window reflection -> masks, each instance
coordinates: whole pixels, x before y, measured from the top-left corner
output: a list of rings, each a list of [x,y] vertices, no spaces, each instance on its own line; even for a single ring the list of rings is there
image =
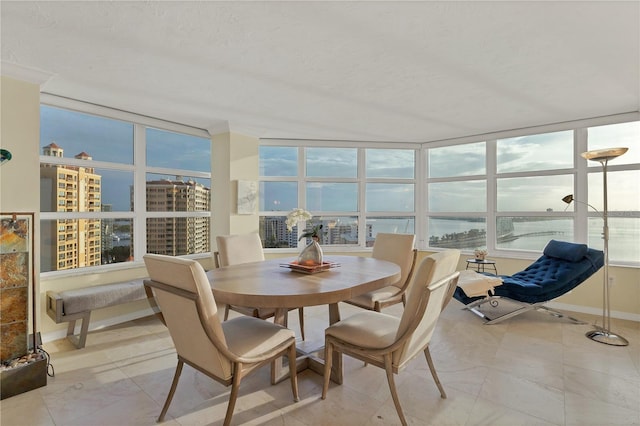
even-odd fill
[[[568,175],[546,176],[538,176],[518,178],[505,178],[497,179],[497,209],[502,212],[517,211],[529,211],[533,212],[548,211],[562,211],[566,208],[566,204],[562,201],[562,197],[573,192],[573,175]]]
[[[433,212],[486,212],[486,180],[476,180],[474,181],[462,181],[431,183],[428,186],[428,211]]]
[[[129,219],[76,219],[40,220],[40,264],[41,272],[46,272],[60,270],[67,270],[85,267],[133,261],[134,257],[132,236],[133,232],[133,221]]]
[[[430,178],[436,178],[460,176],[482,175],[486,174],[486,142],[475,143],[433,148],[429,149],[428,154],[428,174]]]
[[[522,136],[505,139],[499,139],[496,146],[497,156],[497,173],[533,171],[573,168],[573,130],[559,132]]]
[[[354,178],[357,176],[357,149],[353,148],[305,148],[306,164],[306,177],[331,177]]]
[[[377,149],[366,149],[366,178],[401,178],[412,179],[415,175],[414,171],[415,167],[415,151],[411,150]]]

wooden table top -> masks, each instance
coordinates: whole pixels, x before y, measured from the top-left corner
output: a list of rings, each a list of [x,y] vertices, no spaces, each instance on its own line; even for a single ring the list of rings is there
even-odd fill
[[[371,258],[354,256],[332,256],[326,256],[325,262],[339,263],[339,267],[313,274],[300,273],[280,266],[296,259],[294,258],[282,258],[212,269],[207,273],[217,302],[235,305],[263,308],[294,308],[298,307],[331,304],[350,299],[358,295],[390,285],[398,281],[401,275],[400,267],[391,262]]]

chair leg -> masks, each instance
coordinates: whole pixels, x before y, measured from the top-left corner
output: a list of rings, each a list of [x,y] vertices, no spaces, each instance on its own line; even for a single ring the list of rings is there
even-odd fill
[[[294,399],[294,403],[299,401],[298,385],[297,378],[297,367],[296,363],[297,353],[295,343],[293,343],[290,347],[288,356],[289,360],[289,368],[290,376],[292,391]]]
[[[157,421],[162,422],[163,421],[170,404],[174,395],[183,366],[183,361],[178,359],[178,362],[170,390],[160,415]]]
[[[331,374],[333,355],[333,346],[330,342],[326,341],[325,344],[325,356],[324,363],[325,361],[324,374],[324,379],[322,395],[321,399],[325,400],[328,391]]]
[[[392,358],[392,354],[385,354],[384,357],[385,365],[385,369],[390,390],[394,404],[402,425],[405,426],[407,425],[407,423],[403,413],[397,393],[393,377]]]
[[[443,387],[436,372],[435,368],[430,352],[429,347],[427,346],[424,351],[425,356],[430,370],[433,378],[441,394],[441,398],[445,399],[448,397],[447,396]]]
[[[305,340],[304,325],[304,314],[303,307],[299,307],[301,308],[298,308],[299,316],[299,321],[301,336],[303,341]]]
[[[230,308],[228,304],[225,304],[224,319],[225,322],[228,318]]]
[[[234,371],[234,376],[233,378],[231,392],[229,398],[228,405],[223,426],[229,426],[230,424],[238,394],[240,384],[242,377],[242,363],[235,363],[233,371]]]

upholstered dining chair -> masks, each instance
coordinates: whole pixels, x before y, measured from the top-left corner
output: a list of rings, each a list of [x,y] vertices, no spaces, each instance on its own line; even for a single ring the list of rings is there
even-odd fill
[[[429,344],[440,314],[452,296],[458,279],[459,272],[454,272],[457,266],[460,254],[459,250],[449,250],[426,257],[420,264],[408,292],[407,301],[403,314],[400,318],[380,312],[368,311],[361,312],[334,324],[325,330],[325,366],[322,399],[326,398],[328,390],[334,352],[348,355],[385,370],[393,401],[402,425],[407,425],[400,403],[394,381],[394,374],[398,374],[407,364],[421,352],[425,355],[432,376],[440,392],[442,398],[446,398],[446,393],[437,375],[429,349]]]
[[[398,264],[401,269],[401,276],[400,280],[392,285],[357,296],[345,302],[366,309],[380,312],[382,308],[402,302],[404,306],[406,303],[406,292],[410,284],[417,257],[417,251],[414,247],[415,235],[409,234],[377,233],[373,248],[372,257],[377,259],[386,260]]]
[[[212,290],[204,270],[200,264],[193,260],[162,255],[148,254],[143,257],[150,279],[144,281],[145,286],[151,288],[157,303],[161,310],[161,316],[169,331],[177,352],[178,362],[172,384],[158,421],[163,421],[175,392],[184,363],[231,388],[224,424],[230,424],[241,381],[245,376],[277,358],[287,354],[291,362],[295,362],[296,356],[295,334],[289,329],[253,317],[243,316],[224,322],[220,322]],[[298,401],[296,368],[291,368],[291,384],[294,401]]]
[[[265,259],[261,239],[257,233],[250,233],[246,234],[228,235],[217,236],[216,239],[218,250],[213,254],[215,268],[221,267],[253,262],[264,261]],[[229,311],[232,310],[250,316],[262,319],[267,319],[275,316],[275,309],[258,308],[230,305],[225,305],[224,320],[228,319]],[[298,308],[300,329],[302,340],[305,340],[304,327],[304,312],[302,307]]]

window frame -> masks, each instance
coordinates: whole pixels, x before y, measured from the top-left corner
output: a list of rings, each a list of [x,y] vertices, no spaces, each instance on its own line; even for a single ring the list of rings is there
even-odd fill
[[[588,208],[586,204],[575,203],[574,209],[569,208],[565,211],[497,211],[497,179],[516,177],[532,177],[562,175],[573,175],[573,193],[576,200],[587,200],[588,184],[588,174],[602,172],[602,167],[597,164],[590,164],[579,154],[588,150],[587,129],[591,127],[640,121],[640,113],[629,113],[612,116],[551,125],[547,125],[470,137],[424,144],[425,160],[422,164],[428,177],[427,151],[431,148],[472,143],[483,141],[487,143],[486,149],[487,208],[486,215],[469,213],[463,216],[486,218],[487,250],[494,256],[518,259],[536,259],[541,252],[537,250],[521,250],[498,248],[495,239],[497,218],[514,216],[527,217],[573,218],[573,242],[588,244],[588,219],[593,217],[600,218],[600,214]],[[573,130],[573,167],[568,168],[497,173],[497,139]],[[615,165],[615,161],[608,165],[608,172],[631,170],[640,170],[640,163]],[[481,177],[480,175],[445,178],[426,178],[425,182],[452,181],[468,180]],[[609,262],[613,265],[639,267],[640,262],[629,262],[612,258]],[[428,246],[428,232],[425,222],[425,238],[419,240],[427,242],[421,249],[433,251],[442,249]],[[429,212],[427,207],[424,215],[425,221],[428,216],[460,216],[459,213],[442,214]],[[640,217],[638,211],[635,217]],[[425,192],[429,189],[425,185]]]
[[[259,177],[260,181],[298,181],[298,202],[300,206],[306,205],[304,190],[305,186],[303,148],[308,147],[353,147],[362,148],[358,155],[358,228],[359,242],[357,246],[329,246],[336,251],[362,251],[368,249],[363,241],[366,229],[364,220],[367,216],[365,209],[365,182],[379,182],[378,178],[364,179],[364,150],[372,148],[403,149],[416,149],[415,162],[415,211],[410,214],[387,212],[389,216],[415,216],[416,247],[421,250],[438,251],[443,248],[429,247],[427,220],[430,216],[463,216],[486,219],[487,249],[494,256],[517,259],[534,259],[540,256],[540,250],[522,250],[498,248],[495,240],[497,218],[510,216],[529,217],[569,218],[573,219],[573,241],[586,244],[588,240],[588,219],[594,217],[600,217],[598,213],[590,210],[586,205],[579,203],[564,211],[497,211],[497,181],[502,178],[569,175],[573,176],[573,194],[577,200],[587,200],[588,174],[602,172],[599,164],[589,164],[579,154],[588,150],[587,129],[591,127],[640,121],[640,114],[635,112],[562,123],[539,126],[468,137],[415,144],[411,143],[376,142],[322,141],[260,139],[260,146],[286,146],[298,148],[298,177]],[[497,143],[498,139],[558,132],[573,131],[573,167],[531,171],[514,171],[497,173]],[[434,182],[470,181],[468,180],[486,180],[486,212],[430,212],[428,208],[428,184]],[[431,148],[466,144],[485,142],[486,156],[486,174],[428,178],[428,155]],[[615,161],[608,165],[608,171],[640,170],[640,163],[616,165]],[[639,267],[640,262],[610,259],[612,265]],[[259,211],[258,216],[285,216],[287,212],[269,212]],[[290,252],[296,249],[270,249],[266,252]],[[632,217],[640,217],[640,212],[634,212]],[[322,212],[331,216],[333,212]],[[382,179],[385,183],[393,180]],[[377,211],[370,216],[378,216]]]
[[[58,157],[39,155],[39,164],[68,165],[129,172],[133,172],[134,206],[133,211],[61,212],[40,212],[39,221],[73,219],[131,219],[133,226],[133,251],[135,255],[134,261],[98,265],[72,269],[41,272],[42,278],[78,275],[96,272],[138,268],[143,264],[142,256],[147,253],[146,222],[148,218],[181,218],[204,217],[212,218],[212,211],[174,211],[164,212],[146,211],[146,175],[150,173],[208,179],[212,182],[213,173],[188,170],[146,166],[146,129],[151,128],[205,138],[211,143],[211,137],[208,131],[192,127],[76,100],[43,93],[40,99],[40,105],[53,107],[109,119],[124,121],[133,124],[133,164],[108,162],[95,160],[83,160],[70,157]],[[211,252],[186,255],[184,257],[197,259],[211,256]],[[210,229],[213,230],[213,224],[209,223]]]
[[[271,146],[294,147],[298,148],[298,172],[296,176],[259,176],[260,182],[296,182],[298,190],[297,196],[298,202],[298,207],[306,209],[307,203],[306,184],[311,183],[355,183],[357,187],[357,210],[353,212],[333,211],[317,211],[309,210],[313,216],[344,217],[356,217],[358,224],[358,244],[328,245],[332,250],[347,252],[361,251],[367,248],[366,231],[367,227],[366,218],[371,217],[381,218],[388,217],[409,217],[414,219],[414,231],[417,225],[418,217],[418,198],[420,182],[418,166],[420,157],[420,144],[414,143],[396,143],[308,140],[260,139],[259,146]],[[352,148],[357,150],[357,170],[356,177],[307,177],[305,173],[306,158],[305,153],[305,148]],[[365,158],[367,149],[414,150],[414,175],[413,179],[405,178],[366,177],[366,163]],[[366,212],[366,187],[367,183],[401,183],[414,185],[414,210],[410,212],[384,211]],[[259,211],[259,217],[280,217],[288,215],[288,211]],[[290,252],[304,246],[305,241],[298,241],[297,248],[265,248],[266,251],[275,253],[282,252]],[[304,228],[302,222],[299,229]]]

